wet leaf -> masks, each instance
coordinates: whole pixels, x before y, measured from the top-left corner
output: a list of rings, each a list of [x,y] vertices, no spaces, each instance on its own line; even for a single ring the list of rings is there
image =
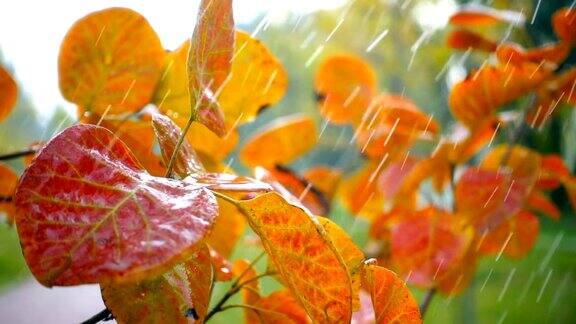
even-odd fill
[[[477,250],[477,246],[474,241],[469,246],[463,258],[448,270],[445,275],[438,279],[437,288],[443,295],[450,297],[460,293],[466,289],[476,274],[477,266],[479,259]]]
[[[166,172],[165,166],[159,156],[154,153],[155,136],[153,128],[150,120],[150,116],[146,114],[134,119],[126,120],[122,118],[103,118],[95,114],[91,114],[83,121],[93,124],[98,124],[112,132],[116,136],[120,138],[130,149],[137,159],[145,168],[149,173],[155,176],[164,176]]]
[[[260,112],[278,102],[285,94],[288,84],[288,79],[286,71],[280,62],[260,41],[241,31],[236,31],[236,43],[230,76],[217,99],[224,113],[226,122],[230,124],[242,124],[253,121]]]
[[[18,184],[18,176],[11,168],[4,164],[0,162],[0,212],[4,213],[9,224],[13,224],[15,213],[15,208],[13,202],[13,196],[16,188]]]
[[[374,265],[367,265],[365,269],[365,274],[364,285],[370,293],[375,315],[375,323],[381,324],[390,323],[422,323],[418,305],[404,282],[394,273],[385,268]]]
[[[335,244],[341,244],[336,240],[332,239],[317,218],[307,213],[303,210],[286,202],[282,197],[275,193],[267,193],[251,200],[239,201],[238,206],[247,217],[249,223],[256,234],[261,238],[263,246],[283,281],[306,311],[315,322],[324,323],[337,321],[349,323],[353,307],[354,293],[350,271],[347,267],[348,262],[353,258],[341,255],[341,252],[348,251],[347,247],[339,249]]]
[[[211,261],[213,266],[215,278],[216,281],[228,281],[232,280],[233,276],[233,271],[232,266],[228,260],[217,251],[211,248],[210,249],[210,253]]]
[[[179,140],[182,135],[180,128],[166,116],[159,114],[154,114],[152,117],[152,125],[154,129],[154,132],[159,143],[165,165],[168,166],[175,149]],[[182,178],[184,178],[190,175],[198,175],[206,172],[203,167],[191,146],[186,139],[184,139],[175,158],[174,167],[174,172]]]
[[[314,121],[309,117],[301,115],[293,115],[279,118],[267,125],[259,132],[254,137],[250,138],[240,152],[239,157],[243,164],[252,167],[261,166],[270,169],[277,165],[282,165],[287,164],[300,157],[313,148],[317,140],[317,131]]]
[[[10,74],[0,65],[0,94],[1,92],[0,101],[0,121],[2,121],[9,115],[13,108],[16,103],[18,92],[17,84]]]
[[[496,255],[502,251],[507,256],[511,258],[523,258],[534,246],[538,236],[540,227],[538,218],[530,212],[525,211],[521,211],[485,234],[485,237],[482,237],[478,247],[481,254]]]
[[[457,220],[455,216],[434,208],[430,207],[420,211],[406,212],[394,216],[389,223],[390,229],[390,235],[392,263],[402,276],[407,278],[406,281],[422,288],[428,289],[434,287],[439,279],[443,277],[463,259],[471,242],[473,233],[462,226]]]
[[[499,10],[474,3],[463,6],[461,6],[457,12],[450,17],[449,23],[453,25],[466,26],[473,26],[491,25],[502,22],[518,26],[522,26],[525,21],[524,15],[520,12],[505,10]]]
[[[112,284],[102,285],[102,296],[107,307],[112,313],[117,323],[188,323],[192,320],[199,323],[203,322],[207,311],[210,295],[213,276],[213,272],[207,245],[200,245],[187,261],[177,265],[169,271],[158,277],[134,283]],[[192,318],[191,309],[198,318]]]
[[[573,8],[564,8],[557,11],[553,14],[552,21],[553,28],[556,34],[560,40],[567,43],[572,44],[576,41],[576,10]]]
[[[314,85],[316,93],[318,98],[321,115],[332,123],[342,124],[359,122],[376,92],[377,82],[376,75],[373,69],[366,61],[359,57],[351,55],[336,55],[330,57],[321,64],[316,74]]]
[[[459,29],[451,32],[447,39],[447,46],[453,49],[462,50],[474,49],[490,53],[491,52],[495,51],[498,46],[497,43],[475,32],[469,30],[463,29]]]
[[[469,128],[473,129],[483,121],[492,116],[503,105],[517,99],[538,87],[551,73],[537,64],[526,64],[520,65],[508,65],[486,66],[470,73],[466,79],[455,85],[451,91],[449,98],[449,104],[451,111],[456,118]]]
[[[363,114],[362,121],[357,125],[355,133],[357,144],[363,154],[367,155],[370,159],[381,158],[387,154],[389,159],[394,160],[404,157],[408,148],[417,140],[430,138],[439,131],[439,127],[432,117],[425,114],[410,100],[404,97],[387,94],[381,94],[375,97],[367,111]]]
[[[158,37],[145,18],[130,9],[122,8],[109,8],[89,14],[75,23],[67,33],[61,46],[58,60],[59,82],[61,92],[66,99],[81,106],[86,110],[100,115],[117,114],[136,111],[149,103],[161,74],[165,54]]]
[[[188,84],[191,101],[197,106],[191,107],[193,116],[197,114],[198,120],[219,136],[223,136],[227,133],[224,123],[224,116],[216,100],[217,94],[224,83],[230,72],[233,54],[235,33],[232,9],[232,0],[201,0],[197,21],[190,44],[187,65]]]
[[[90,125],[77,125],[67,129],[50,141],[24,173],[15,196],[17,212],[16,223],[25,258],[32,273],[45,286],[134,281],[160,274],[191,255],[196,245],[209,231],[218,213],[215,196],[201,186],[148,175],[140,165],[124,143],[104,128]]]

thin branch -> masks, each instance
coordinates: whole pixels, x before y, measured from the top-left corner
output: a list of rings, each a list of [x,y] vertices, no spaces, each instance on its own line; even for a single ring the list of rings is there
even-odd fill
[[[27,149],[21,151],[9,153],[8,154],[0,155],[0,160],[7,160],[14,159],[26,156],[35,154],[37,151],[37,149]]]
[[[94,324],[98,323],[102,321],[109,321],[113,319],[114,319],[114,317],[112,313],[106,308],[90,318],[80,323],[83,324]]]
[[[266,272],[262,274],[245,281],[239,284],[235,281],[230,288],[226,293],[218,302],[208,313],[205,318],[205,323],[216,314],[230,307],[224,305],[226,302],[237,293],[246,285],[250,283],[258,280],[264,277],[274,275],[276,272]]]
[[[13,201],[13,197],[11,196],[0,196],[0,203],[8,203]]]
[[[172,178],[174,165],[176,158],[177,157],[181,147],[190,128],[195,119],[195,115],[191,115],[187,122],[177,143],[175,147],[169,162],[168,164],[167,171],[165,177],[170,178]]]
[[[432,300],[436,293],[436,289],[435,288],[431,288],[433,289],[428,290],[420,307],[420,312],[422,319],[423,319],[430,305]]]

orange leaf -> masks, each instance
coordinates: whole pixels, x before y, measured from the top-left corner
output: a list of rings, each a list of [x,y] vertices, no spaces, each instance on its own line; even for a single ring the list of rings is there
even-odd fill
[[[190,103],[194,102],[197,107],[191,107],[193,116],[197,114],[198,120],[219,136],[224,136],[226,132],[223,113],[216,101],[217,94],[224,83],[230,72],[234,46],[234,21],[232,11],[232,0],[201,0],[198,17],[193,36],[190,43],[187,65],[189,91],[191,98]]]
[[[7,165],[0,163],[0,212],[4,212],[9,224],[12,224],[14,220],[15,208],[13,202],[13,198],[14,192],[18,183],[18,177],[16,173],[10,168]]]
[[[229,261],[214,249],[210,249],[210,254],[212,265],[214,270],[215,280],[220,281],[230,281],[233,277],[233,271],[232,266]]]
[[[564,8],[557,11],[553,14],[552,21],[553,28],[556,34],[561,41],[574,45],[573,44],[576,40],[576,10],[572,8]]]
[[[353,308],[353,302],[355,295],[351,270],[346,266],[354,259],[362,259],[361,251],[355,251],[353,255],[343,256],[341,252],[349,251],[350,238],[345,237],[342,230],[336,232],[337,236],[334,240],[319,222],[319,219],[307,213],[303,210],[286,202],[282,197],[275,193],[267,193],[250,200],[237,202],[238,207],[246,216],[254,232],[261,238],[263,246],[283,281],[310,316],[314,322],[322,323],[333,322],[349,322]],[[337,245],[342,246],[342,241],[346,242],[343,248],[339,249]],[[328,281],[330,286],[329,290],[325,288]]]
[[[298,158],[313,148],[317,140],[317,133],[314,121],[309,117],[301,115],[293,115],[279,118],[267,125],[247,142],[240,152],[240,160],[247,166],[253,167],[260,166],[270,169],[277,165],[282,165],[287,164]]]
[[[523,64],[529,62],[538,64],[543,63],[551,64],[551,67],[545,66],[547,68],[555,69],[560,63],[562,63],[569,53],[570,49],[568,45],[562,43],[546,45],[539,47],[526,50],[519,45],[512,43],[506,43],[499,45],[496,51],[496,55],[499,61],[503,64]]]
[[[555,75],[546,81],[538,90],[538,100],[535,106],[528,112],[527,121],[532,127],[540,127],[549,119],[556,110],[564,104],[576,105],[576,68],[570,68],[558,75]]]
[[[495,51],[497,47],[497,43],[491,40],[486,38],[479,34],[468,30],[462,29],[458,29],[450,33],[447,40],[447,46],[453,49],[462,50],[474,49],[479,50],[486,52],[491,52]]]
[[[439,278],[437,288],[443,294],[450,297],[461,292],[467,288],[470,282],[475,277],[478,261],[476,246],[473,241],[468,248],[466,253],[462,259],[452,267],[447,272],[443,277]]]
[[[278,165],[269,171],[270,175],[267,181],[273,182],[277,182],[287,190],[305,206],[309,210],[315,215],[322,216],[328,215],[330,211],[330,204],[326,197],[312,184],[307,181],[296,174],[292,170]]]
[[[370,293],[375,315],[375,323],[381,324],[394,323],[422,323],[418,305],[404,282],[393,273],[385,268],[374,265],[367,265],[365,269],[364,285]]]
[[[236,43],[230,78],[225,84],[218,98],[221,107],[224,112],[226,121],[230,124],[242,124],[253,121],[257,115],[265,109],[278,102],[285,94],[288,83],[287,73],[279,61],[260,41],[241,31],[236,31]]]
[[[455,216],[434,208],[429,207],[423,210],[411,212],[403,212],[393,218],[390,223],[390,238],[392,262],[402,276],[408,277],[407,281],[419,287],[428,289],[434,287],[439,279],[443,277],[462,260],[472,239],[472,232],[461,228],[461,224],[455,220]]]
[[[207,243],[220,254],[224,257],[228,258],[230,256],[234,249],[238,240],[244,233],[246,222],[243,216],[239,212],[235,206],[224,200],[218,198],[219,215],[215,222],[212,230],[207,239]]]
[[[304,177],[309,182],[321,192],[327,198],[331,200],[335,193],[342,176],[341,172],[337,170],[327,166],[318,165],[320,166],[314,166],[310,168],[305,172]]]
[[[281,290],[273,293],[266,297],[262,298],[254,305],[259,310],[247,310],[247,312],[257,313],[256,320],[251,321],[247,321],[247,323],[280,323],[287,324],[291,323],[296,324],[303,324],[311,322],[307,314],[288,290]]]
[[[220,164],[235,148],[239,140],[239,133],[235,130],[231,130],[228,134],[223,137],[218,137],[204,125],[196,122],[194,122],[187,134],[187,138],[192,147],[197,153],[202,163],[208,171],[215,172],[223,172],[225,166]],[[185,121],[181,119],[175,121],[180,127],[184,127]]]
[[[16,191],[15,202],[17,210],[16,223],[25,258],[31,271],[40,282],[46,286],[133,281],[160,274],[191,255],[196,245],[209,231],[217,215],[216,198],[202,186],[151,176],[145,172],[125,144],[104,128],[90,125],[77,125],[67,129],[50,141],[26,170]]]
[[[3,121],[12,110],[16,102],[18,94],[17,84],[9,73],[1,66],[0,67],[0,121]]]
[[[166,116],[159,114],[154,114],[152,117],[152,124],[157,139],[159,143],[165,165],[168,166],[175,149],[179,140],[182,135],[180,128]],[[174,170],[181,178],[185,178],[190,175],[198,175],[206,172],[198,159],[195,152],[190,145],[188,141],[184,139],[175,158],[174,165]]]
[[[337,194],[340,198],[342,202],[352,214],[364,217],[368,219],[372,219],[381,213],[384,205],[384,198],[378,187],[377,180],[382,170],[378,170],[378,163],[371,162],[366,164],[363,168],[359,170],[349,178],[343,180],[340,186]]]
[[[542,192],[538,190],[534,190],[527,198],[527,207],[531,210],[536,212],[540,212],[545,215],[552,219],[557,220],[561,217],[560,211],[552,201]]]
[[[406,151],[416,140],[428,138],[439,131],[439,126],[431,117],[423,113],[413,102],[406,98],[400,96],[385,94],[381,94],[375,97],[367,111],[363,115],[362,120],[358,125],[355,134],[358,146],[361,148],[361,152],[372,158],[380,158],[388,154],[390,159],[393,160],[403,157]]]
[[[188,323],[192,317],[200,323],[202,323],[206,315],[209,302],[213,276],[208,249],[205,244],[201,246],[193,253],[189,260],[177,265],[169,271],[158,277],[134,283],[112,284],[102,285],[102,297],[107,307],[112,313],[117,323]]]
[[[371,66],[366,63],[362,58],[351,55],[337,55],[329,58],[321,64],[316,74],[314,86],[319,102],[321,115],[333,123],[342,124],[359,122],[368,107],[372,98],[376,93],[377,82],[375,73]]]
[[[521,211],[495,228],[488,231],[485,236],[481,238],[479,249],[480,253],[489,255],[498,254],[502,251],[510,258],[522,258],[534,247],[539,233],[539,221],[537,217],[531,213],[526,211]]]
[[[453,25],[466,26],[473,26],[492,25],[500,22],[504,22],[519,26],[523,25],[525,21],[525,18],[523,14],[519,12],[504,10],[499,10],[476,4],[468,4],[470,5],[463,6],[454,14],[449,18],[449,23]]]
[[[483,121],[492,116],[503,105],[512,101],[533,90],[537,87],[550,75],[550,71],[543,69],[540,65],[529,63],[519,65],[510,65],[486,66],[470,73],[466,79],[455,85],[451,91],[449,99],[449,104],[451,111],[456,118],[469,128],[473,129]]]
[[[165,54],[158,37],[145,18],[130,9],[122,8],[111,8],[92,13],[76,22],[67,33],[61,46],[58,60],[59,82],[61,92],[66,99],[99,115],[118,114],[136,111],[149,103],[161,74]]]
[[[538,187],[542,189],[555,189],[559,186],[561,182],[570,177],[570,172],[568,168],[560,156],[552,154],[550,155],[546,155],[542,157],[542,165],[541,163],[542,172],[539,177],[537,184]]]

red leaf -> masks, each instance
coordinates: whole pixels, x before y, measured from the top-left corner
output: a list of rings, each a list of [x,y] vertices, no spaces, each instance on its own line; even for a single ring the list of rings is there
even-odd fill
[[[152,124],[161,149],[163,158],[166,166],[168,165],[182,133],[180,129],[172,120],[165,116],[160,114],[154,114],[152,117]],[[194,175],[205,173],[205,170],[188,141],[184,139],[174,161],[174,171],[182,178],[189,176],[187,175],[196,174]]]
[[[47,286],[115,282],[137,280],[162,273],[188,257],[192,253],[196,243],[200,241],[211,227],[218,212],[215,196],[201,186],[152,176],[145,172],[129,150],[122,142],[106,129],[91,125],[77,125],[67,129],[48,143],[25,172],[17,189],[15,200],[17,211],[16,222],[25,258],[31,271],[40,282]]]
[[[191,42],[188,58],[188,83],[190,90],[191,102],[198,102],[197,107],[199,121],[221,137],[226,133],[223,113],[215,99],[217,93],[224,84],[230,71],[233,54],[235,30],[232,9],[232,0],[202,0],[200,5],[198,19]]]

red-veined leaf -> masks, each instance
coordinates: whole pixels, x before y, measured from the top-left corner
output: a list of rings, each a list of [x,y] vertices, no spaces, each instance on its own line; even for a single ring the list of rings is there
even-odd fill
[[[216,94],[223,85],[230,71],[233,54],[235,33],[232,9],[232,0],[201,0],[198,17],[193,36],[190,43],[187,65],[188,77],[188,85],[191,98],[190,102],[195,103],[195,107],[191,107],[193,115],[197,115],[199,121],[220,136],[225,135],[224,115],[216,101]]]
[[[207,234],[218,213],[215,196],[201,186],[148,175],[140,165],[124,143],[104,128],[90,125],[77,125],[67,129],[53,139],[45,146],[25,172],[17,189],[15,200],[17,211],[16,223],[25,258],[31,271],[40,282],[46,286],[129,281],[160,274],[191,255],[197,243]]]
[[[182,134],[180,128],[166,116],[159,114],[154,114],[152,117],[152,123],[156,137],[159,143],[165,165],[168,166],[170,160],[173,154],[175,148]],[[184,139],[175,158],[174,165],[174,170],[182,179],[190,175],[196,175],[206,173],[196,154],[186,139]]]

